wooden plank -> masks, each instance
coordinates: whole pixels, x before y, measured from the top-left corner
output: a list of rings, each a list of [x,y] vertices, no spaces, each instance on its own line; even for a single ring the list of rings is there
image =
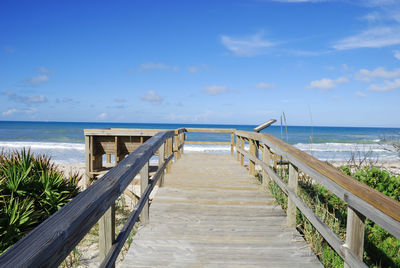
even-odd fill
[[[90,142],[90,138],[89,136],[85,136],[85,189],[90,186],[90,181],[92,178],[92,176],[91,172],[93,171],[91,167],[91,159]]]
[[[115,238],[115,205],[112,205],[105,213],[99,221],[99,256],[100,260],[104,260],[107,254],[111,248],[114,242]]]
[[[297,209],[295,204],[293,200],[289,197],[288,199],[287,212],[287,223],[288,227],[292,228],[296,228],[297,227],[296,222],[296,211]],[[289,164],[289,171],[288,188],[292,190],[293,192],[297,194],[298,180],[298,171],[296,167],[291,164]]]
[[[234,152],[234,132],[231,133],[231,137],[230,146],[231,144],[230,148],[231,152],[231,156],[233,156]]]
[[[114,167],[106,174],[87,189],[37,227],[0,256],[0,266],[5,267],[53,267],[58,266],[108,209],[123,192],[143,166],[152,156],[158,149],[165,140],[173,135],[173,131],[158,133],[122,161],[118,166]]]
[[[216,129],[210,128],[186,128],[186,131],[189,132],[200,132],[217,133],[230,133],[235,131],[235,129],[222,129],[214,128]]]
[[[229,145],[232,143],[228,142],[224,142],[212,141],[185,141],[185,144],[211,144],[215,145],[213,144],[220,145]]]
[[[240,165],[243,166],[244,166],[244,155],[245,154],[241,153],[240,161]],[[243,151],[244,149],[244,140],[242,137],[240,140],[241,144],[240,147]]]
[[[246,169],[238,165],[236,161],[229,155],[198,154],[193,153],[185,155],[175,164],[171,173],[166,175],[166,182],[165,187],[159,189],[151,205],[150,223],[146,226],[139,229],[121,267],[274,267],[296,267],[299,263],[304,267],[322,267],[303,239],[297,232],[286,228],[285,214],[280,207],[272,204],[268,205],[255,204],[255,200],[266,203],[270,202],[274,199],[266,193],[261,191],[255,180],[249,178]],[[218,185],[240,185],[247,190],[217,188]],[[197,186],[188,190],[193,185]],[[254,189],[249,192],[248,188]]]
[[[349,206],[348,208],[347,215],[346,238],[346,245],[352,253],[353,252],[362,262],[364,250],[364,244],[365,222],[365,216],[360,213]],[[344,267],[347,268],[352,267],[346,263]]]
[[[150,180],[149,184],[144,193],[141,197],[124,225],[107,255],[101,263],[100,267],[113,267],[119,254],[123,247],[125,242],[128,238],[135,224],[138,220],[140,214],[147,202],[149,198],[150,194],[159,180],[163,174],[163,172],[173,157],[172,153],[164,162],[162,166],[159,167],[157,171]]]
[[[239,161],[240,154],[239,153],[237,150],[240,146],[240,137],[237,136],[236,139],[236,160]]]
[[[153,136],[159,132],[166,131],[170,131],[172,130],[162,129],[135,129],[117,128],[114,128],[110,129],[84,129],[84,135],[91,136]]]
[[[159,149],[158,162],[158,166],[160,169],[163,165],[165,161],[165,144],[167,143],[165,143],[161,145]],[[159,185],[160,187],[164,186],[164,171],[162,171],[162,176],[161,174],[159,182],[160,181]]]
[[[251,176],[255,176],[256,175],[255,168],[255,163],[254,161],[249,159],[249,173]],[[249,141],[250,149],[250,153],[251,155],[256,157],[256,145],[255,141],[251,140]]]
[[[149,183],[149,163],[147,162],[142,168],[140,172],[140,183],[141,195],[143,196],[144,192],[145,193]],[[144,205],[144,206],[140,215],[140,220],[142,225],[144,225],[148,224],[149,220],[149,201],[147,200]]]
[[[268,165],[270,165],[270,153],[269,148],[265,145],[263,145],[262,161]],[[263,179],[262,182],[264,187],[267,187],[270,181],[270,179],[268,174],[263,168],[262,170],[262,175]]]
[[[258,161],[261,167],[266,170],[270,178],[274,180],[282,190],[294,203],[297,207],[306,217],[311,223],[338,254],[342,257],[344,261],[352,267],[367,267],[328,226],[318,217],[314,213],[302,200],[293,190],[289,188],[277,174],[266,164],[252,156],[244,151],[247,156],[257,162]]]
[[[360,182],[353,178],[344,174],[336,168],[314,158],[306,153],[299,150],[283,142],[276,138],[266,134],[262,134],[266,137],[261,140],[266,144],[272,148],[312,178],[325,187],[341,199],[348,203],[352,207],[396,237],[400,240],[400,203]]]

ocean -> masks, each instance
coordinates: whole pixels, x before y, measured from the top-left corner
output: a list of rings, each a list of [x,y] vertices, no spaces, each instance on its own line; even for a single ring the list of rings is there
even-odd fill
[[[32,152],[51,156],[52,160],[57,163],[84,163],[84,140],[83,129],[98,128],[133,128],[156,129],[175,129],[180,127],[201,128],[231,128],[248,131],[253,131],[254,125],[218,125],[196,124],[160,124],[128,123],[93,123],[71,122],[42,122],[0,121],[0,150],[11,150],[25,148],[30,148]],[[262,131],[271,134],[308,153],[321,160],[347,161],[354,152],[363,155],[368,155],[372,160],[383,161],[396,161],[400,160],[397,154],[388,150],[390,146],[384,143],[386,138],[400,138],[400,128],[382,128],[348,127],[288,126],[287,130],[277,125],[273,125]],[[230,146],[217,145],[185,145],[185,153],[196,152],[230,154]],[[215,141],[230,141],[230,134],[216,133],[187,133],[187,140]]]

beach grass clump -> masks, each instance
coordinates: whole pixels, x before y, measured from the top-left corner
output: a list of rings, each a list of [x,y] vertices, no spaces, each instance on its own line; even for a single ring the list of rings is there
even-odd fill
[[[312,181],[309,177],[304,174],[300,174],[298,186],[298,194],[301,198],[330,229],[345,242],[346,236],[347,204],[329,191],[324,187]],[[371,221],[367,219],[365,230],[364,253],[363,261],[370,267],[400,267],[400,241],[391,235],[382,228]],[[400,200],[400,176],[394,176],[389,174],[386,170],[382,170],[374,167],[365,167],[352,172],[349,166],[345,166],[340,169],[347,174],[375,189],[398,201]],[[297,228],[311,247],[322,263],[326,267],[343,267],[343,260],[329,245],[302,213],[298,209],[297,214]],[[282,208],[286,210],[287,204],[287,197],[275,182],[270,182],[269,187],[270,191]],[[285,181],[287,181],[287,172],[276,172]]]
[[[51,158],[43,155],[35,155],[28,150],[23,149],[20,151],[4,152],[3,150],[0,154],[0,255],[29,232],[70,201],[80,192],[77,184],[80,178],[79,174],[71,174],[66,178],[49,159]]]

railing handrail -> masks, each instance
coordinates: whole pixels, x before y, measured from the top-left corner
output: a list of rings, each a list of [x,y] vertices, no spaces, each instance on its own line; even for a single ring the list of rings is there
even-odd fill
[[[363,243],[364,227],[364,223],[365,217],[373,221],[398,239],[400,239],[400,203],[395,200],[364,184],[349,176],[344,174],[334,167],[323,162],[269,134],[249,132],[245,131],[235,131],[237,139],[236,144],[236,149],[238,153],[237,160],[241,154],[241,162],[243,165],[243,156],[247,157],[253,166],[250,166],[250,173],[255,164],[259,165],[268,175],[268,177],[274,181],[288,197],[289,202],[291,202],[300,210],[338,254],[352,267],[366,267],[360,258],[360,252],[354,253],[352,247],[361,245],[348,245],[348,238],[354,244],[356,239],[359,243]],[[346,243],[343,242],[302,200],[297,194],[297,179],[290,178],[297,175],[290,174],[292,169],[292,173],[298,173],[295,170],[299,169],[314,180],[322,185],[342,200],[348,204],[348,211],[347,233]],[[264,159],[264,153],[269,154],[272,152],[286,159],[291,167],[289,170],[289,183],[287,184],[276,174],[270,166],[269,160]],[[263,160],[260,160],[254,150],[256,142],[268,150],[263,151]],[[244,140],[248,140],[250,144],[250,152],[244,149]],[[291,181],[296,180],[295,187],[291,186]],[[291,210],[292,216],[295,220],[295,211]]]
[[[166,140],[174,136],[175,131],[171,130],[157,133],[128,156],[97,181],[77,196],[70,202],[42,223],[20,240],[4,253],[0,257],[0,263],[2,267],[25,267],[29,266],[42,267],[53,267],[58,266],[89,231],[108,209],[113,205],[115,201],[124,191],[130,183],[139,172]],[[159,177],[161,172],[172,158],[172,154],[158,170],[143,195],[143,200],[139,201],[130,218],[135,220],[130,222],[131,228],[137,219],[143,207],[142,203],[148,200],[150,193]],[[115,258],[115,249],[112,248],[113,252],[108,257]],[[184,132],[184,129],[179,129],[178,133]],[[104,265],[109,267],[109,263]]]

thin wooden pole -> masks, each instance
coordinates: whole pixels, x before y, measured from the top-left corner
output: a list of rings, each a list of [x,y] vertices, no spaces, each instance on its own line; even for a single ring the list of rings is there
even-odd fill
[[[287,216],[287,223],[288,227],[295,228],[296,228],[296,211],[297,209],[295,203],[288,196]],[[297,193],[298,181],[298,172],[297,168],[293,164],[289,163],[289,175],[288,188],[292,189],[295,193]]]
[[[242,166],[244,166],[244,154],[241,153],[240,160],[241,167]],[[244,139],[242,136],[240,140],[241,144],[240,146],[242,150],[244,150]]]
[[[160,168],[163,164],[165,161],[165,143],[164,143],[160,146],[159,150],[158,161],[158,167]],[[159,185],[160,187],[164,186],[164,171],[163,171],[161,176],[159,180]]]
[[[270,151],[268,147],[264,144],[263,147],[262,157],[262,161],[268,165],[269,167],[270,163]],[[262,170],[262,176],[263,178],[262,183],[264,187],[268,185],[270,181],[270,179],[268,174],[263,168]]]
[[[249,159],[249,173],[251,176],[255,176],[256,175],[255,168],[255,162]],[[250,148],[250,154],[254,156],[256,156],[256,144],[254,140],[249,140]]]
[[[107,254],[111,248],[114,242],[115,238],[115,205],[113,204],[105,213],[99,221],[99,251],[100,263],[104,260]]]
[[[174,159],[176,162],[179,158],[179,154],[178,150],[179,142],[178,132],[176,131],[175,131],[173,147],[174,149],[173,148],[174,154]]]
[[[168,158],[173,152],[172,151],[172,139],[174,138],[170,137],[172,138],[167,139],[167,148],[166,153]],[[166,173],[169,173],[171,168],[172,161],[170,161],[167,165],[166,169]]]
[[[346,236],[346,244],[349,249],[361,260],[363,259],[364,245],[365,221],[365,216],[361,214],[356,210],[349,206],[348,207],[347,215]],[[344,267],[349,268],[350,266],[345,263]]]
[[[236,160],[239,161],[240,155],[238,149],[239,147],[240,149],[240,137],[238,136],[236,136]]]
[[[90,136],[85,136],[85,185],[86,189],[90,184],[91,174],[92,169],[91,164],[91,155],[90,140]]]
[[[140,172],[141,186],[141,199],[145,192],[149,182],[149,163],[147,162],[143,167]],[[149,221],[149,201],[147,200],[142,210],[140,217],[142,225],[146,225]]]
[[[234,154],[234,132],[232,132],[231,135],[231,156],[235,155]]]

